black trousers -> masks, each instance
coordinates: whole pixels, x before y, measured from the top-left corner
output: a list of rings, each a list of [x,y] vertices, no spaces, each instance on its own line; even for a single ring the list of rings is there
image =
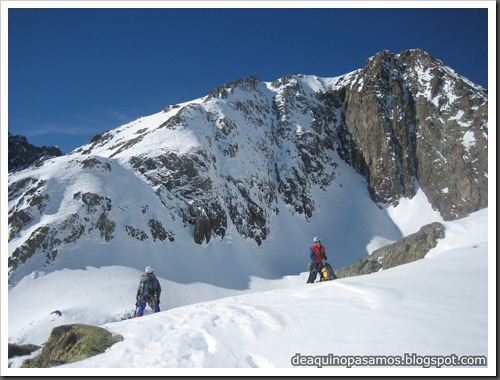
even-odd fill
[[[325,262],[326,263],[318,264],[314,264],[309,274],[308,278],[307,283],[314,283],[316,279],[318,272],[320,275],[320,281],[323,281],[322,275],[320,271],[323,266],[329,266],[329,264]],[[331,271],[332,275],[332,279],[336,279],[336,276],[332,269]]]
[[[314,264],[313,267],[310,272],[309,275],[307,282],[308,283],[314,283],[319,272],[321,268],[321,264]],[[320,275],[321,277],[321,274]]]

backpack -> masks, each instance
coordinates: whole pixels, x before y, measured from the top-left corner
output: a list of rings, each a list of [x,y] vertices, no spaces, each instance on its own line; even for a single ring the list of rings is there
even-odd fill
[[[330,264],[325,262],[323,266],[322,266],[320,270],[321,280],[322,281],[334,280],[337,279],[337,278]]]
[[[146,273],[141,276],[140,284],[139,287],[139,291],[140,295],[148,296],[152,296],[156,294],[157,289],[158,285],[158,281],[153,273]]]

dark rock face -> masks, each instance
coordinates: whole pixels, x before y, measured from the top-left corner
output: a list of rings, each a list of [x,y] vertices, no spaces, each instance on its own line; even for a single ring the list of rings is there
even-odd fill
[[[363,69],[359,73],[346,95],[345,126],[358,150],[357,159],[362,161],[355,165],[364,168],[369,182],[369,189],[373,199],[378,202],[396,203],[400,197],[412,197],[415,193],[414,180],[416,176],[417,164],[415,152],[417,134],[414,103],[403,76],[397,65],[396,58],[388,52],[383,52],[368,61]]]
[[[354,147],[352,166],[363,168],[362,173],[367,176],[372,197],[375,201],[396,204],[401,197],[412,197],[420,185],[430,202],[442,215],[445,221],[463,217],[474,211],[487,207],[488,171],[487,148],[488,144],[487,121],[487,94],[485,90],[460,77],[440,61],[421,50],[408,50],[398,55],[385,51],[369,59],[347,92],[345,112],[345,133],[352,138]]]
[[[424,226],[416,233],[410,235],[392,244],[383,247],[373,252],[371,255],[359,260],[348,267],[337,270],[336,274],[338,278],[350,277],[360,275],[372,273],[382,269],[387,269],[421,259],[433,248],[437,245],[437,240],[445,237],[445,227],[440,223],[436,222]]]
[[[24,356],[29,355],[33,352],[39,349],[40,349],[40,347],[36,345],[30,344],[21,345],[9,343],[8,346],[8,358],[12,358],[18,356]]]
[[[44,368],[53,367],[82,360],[102,353],[114,344],[124,339],[120,335],[114,336],[106,330],[102,328],[94,326],[79,324],[74,324],[70,325],[62,325],[54,328],[47,342],[43,347],[41,354],[32,359],[25,360],[21,368]]]
[[[446,220],[451,220],[465,216],[476,210],[487,207],[488,174],[488,107],[486,91],[465,80],[454,76],[454,72],[424,52],[418,51],[413,56],[406,53],[401,54],[400,65],[406,73],[409,88],[415,100],[416,117],[419,127],[418,131],[419,137],[417,143],[418,177],[422,188],[431,202],[441,213]],[[417,77],[415,72],[418,67],[424,67],[432,77],[429,83],[424,83]],[[431,94],[431,101],[423,101],[423,96],[417,96],[425,92]]]
[[[44,159],[55,157],[62,156],[61,150],[57,147],[53,146],[47,147],[48,146],[37,147],[27,142],[26,136],[12,135],[9,132],[8,137],[8,159],[9,157],[8,168],[9,172],[23,169],[28,167],[33,164],[41,163]]]

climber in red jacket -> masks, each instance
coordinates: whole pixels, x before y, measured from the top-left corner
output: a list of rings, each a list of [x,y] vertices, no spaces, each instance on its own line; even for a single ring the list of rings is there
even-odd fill
[[[307,283],[314,283],[318,274],[320,270],[323,265],[323,260],[327,260],[326,251],[325,247],[321,243],[321,239],[317,236],[313,238],[313,244],[310,248],[310,256],[312,263],[310,273],[308,278]]]

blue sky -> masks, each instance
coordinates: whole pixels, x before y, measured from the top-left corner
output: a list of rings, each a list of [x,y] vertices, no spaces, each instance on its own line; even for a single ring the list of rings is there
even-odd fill
[[[137,8],[123,9],[99,8],[99,2],[94,3],[96,8],[63,8],[65,3],[61,1],[59,9],[39,8],[8,8],[8,129],[10,133],[24,135],[33,145],[58,145],[65,153],[85,144],[96,134],[112,129],[143,116],[158,112],[166,105],[188,101],[207,95],[213,89],[233,80],[253,75],[265,81],[272,81],[291,73],[311,74],[323,77],[336,77],[363,67],[366,59],[385,49],[398,53],[409,48],[421,48],[475,83],[488,89],[488,12],[495,12],[495,8],[471,8],[414,8],[406,9],[384,8],[273,8],[180,9],[168,8],[153,9]]]

